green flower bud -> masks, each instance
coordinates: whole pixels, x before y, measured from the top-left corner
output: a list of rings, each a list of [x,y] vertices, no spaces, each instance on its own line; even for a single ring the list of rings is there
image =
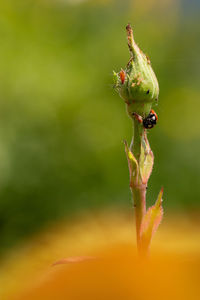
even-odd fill
[[[127,105],[127,110],[129,115],[133,118],[133,113],[136,113],[140,115],[144,118],[148,115],[151,109],[152,104],[158,100],[159,88],[158,82],[154,72],[151,66],[150,60],[140,49],[135,42],[133,36],[133,32],[131,26],[128,24],[126,28],[127,31],[128,45],[130,51],[131,57],[125,69],[120,71],[119,73],[114,73],[114,80],[115,88],[118,92],[121,97],[123,98]]]

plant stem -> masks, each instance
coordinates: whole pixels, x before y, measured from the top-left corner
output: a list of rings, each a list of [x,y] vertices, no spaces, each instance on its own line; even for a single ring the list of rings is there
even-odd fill
[[[134,118],[133,121],[133,136],[130,148],[138,162],[139,165],[139,161],[141,152],[141,146],[142,140],[144,133],[144,129],[142,125]]]
[[[138,252],[141,253],[141,248],[140,237],[141,227],[142,221],[146,212],[146,185],[140,185],[136,187],[136,186],[131,187],[131,189],[133,197],[135,211],[136,229],[137,242]]]
[[[146,193],[147,183],[143,183],[139,172],[138,180],[130,187],[132,193],[135,212],[136,227],[136,231],[137,241],[138,252],[141,253],[141,246],[140,239],[141,227],[142,221],[146,212]],[[142,124],[137,121],[139,120],[133,119],[133,126],[134,130],[133,135],[131,146],[131,150],[135,157],[139,165],[141,153],[142,146],[142,142],[144,139],[144,130],[145,130]]]
[[[151,66],[149,58],[142,52],[134,41],[133,31],[129,23],[126,27],[129,51],[131,56],[125,69],[117,73],[114,72],[114,86],[118,93],[125,101],[128,115],[133,121],[134,132],[130,148],[128,146],[127,142],[125,142],[125,150],[128,162],[130,178],[130,187],[134,201],[136,225],[137,243],[139,255],[146,255],[148,251],[152,237],[161,221],[163,213],[162,204],[162,198],[163,190],[161,189],[156,203],[146,211],[146,190],[148,181],[152,171],[154,160],[153,152],[151,150],[147,137],[147,129],[152,128],[155,124],[151,123],[152,111],[152,105],[157,102],[159,93],[159,87],[157,79]],[[150,122],[149,126],[145,126],[144,120]],[[154,121],[157,121],[157,116],[154,111]]]

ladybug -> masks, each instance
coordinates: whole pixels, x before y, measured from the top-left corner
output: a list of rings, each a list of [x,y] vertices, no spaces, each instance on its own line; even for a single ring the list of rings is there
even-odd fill
[[[143,124],[144,128],[149,129],[153,128],[156,124],[158,119],[158,117],[154,110],[152,108],[149,114],[146,118],[143,119]]]

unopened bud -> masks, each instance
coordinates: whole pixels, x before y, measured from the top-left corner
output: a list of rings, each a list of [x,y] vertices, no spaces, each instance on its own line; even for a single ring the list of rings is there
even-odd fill
[[[126,103],[128,112],[132,118],[135,112],[145,118],[148,115],[151,109],[152,104],[158,100],[159,88],[158,82],[154,72],[151,66],[150,60],[140,49],[135,42],[133,36],[133,32],[131,26],[127,24],[126,31],[127,29],[128,46],[130,51],[131,57],[125,69],[121,69],[120,73],[114,73],[115,88]]]

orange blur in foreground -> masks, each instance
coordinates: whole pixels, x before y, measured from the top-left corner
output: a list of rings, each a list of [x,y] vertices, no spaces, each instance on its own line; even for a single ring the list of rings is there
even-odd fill
[[[3,300],[83,300],[121,300],[172,299],[191,300],[200,299],[199,285],[200,263],[199,222],[191,218],[191,223],[185,218],[173,219],[162,224],[162,228],[153,242],[151,256],[145,260],[138,260],[136,253],[136,247],[134,243],[132,220],[129,216],[121,214],[112,214],[97,214],[72,224],[60,224],[57,229],[50,228],[39,236],[34,239],[23,249],[16,250],[13,256],[2,264],[0,274],[3,292]],[[60,260],[65,264],[56,264]]]
[[[100,300],[118,299],[122,300],[141,299],[199,299],[199,281],[200,257],[179,256],[167,255],[165,256],[157,255],[147,261],[140,262],[133,254],[133,250],[132,246],[117,245],[114,249],[106,249],[99,254],[99,258],[93,260],[54,267],[54,271],[46,281],[15,299],[32,299],[37,300],[42,299],[49,300],[54,299],[87,300],[91,299]]]

